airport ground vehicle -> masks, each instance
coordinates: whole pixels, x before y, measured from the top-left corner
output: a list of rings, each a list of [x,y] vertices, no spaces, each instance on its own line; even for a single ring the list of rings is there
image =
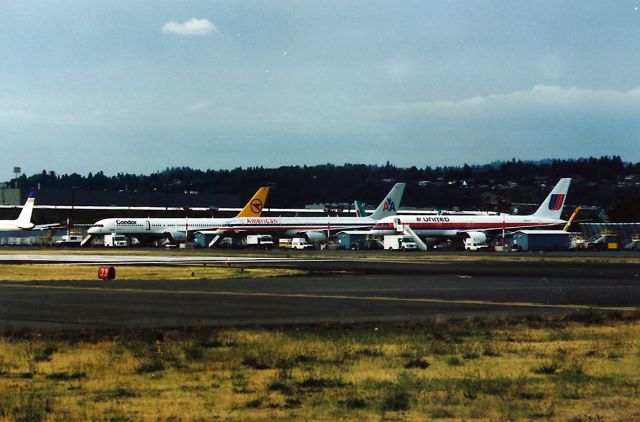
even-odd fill
[[[127,245],[127,241],[126,236],[121,234],[112,233],[110,234],[105,234],[104,237],[104,246],[107,247],[126,247]]]
[[[382,242],[376,238],[371,238],[369,230],[354,230],[350,231],[343,231],[338,233],[338,249],[366,250],[377,249],[382,249],[383,247]]]
[[[278,241],[278,247],[281,249],[291,249],[292,247],[292,239],[290,238],[280,238]]]
[[[76,234],[67,234],[62,236],[59,240],[55,241],[55,245],[58,246],[80,246],[81,243],[83,239],[82,235]]]
[[[249,235],[246,237],[246,241],[245,245],[248,247],[252,247],[262,249],[273,249],[274,245],[273,239],[271,235]]]
[[[310,243],[304,238],[301,237],[291,238],[291,248],[294,249],[299,249],[303,250],[308,249],[313,249],[315,248],[313,244]]]
[[[411,236],[401,235],[385,235],[384,238],[384,249],[389,250],[399,250],[404,251],[417,250],[417,246],[414,240]]]
[[[471,251],[488,250],[489,246],[486,243],[486,239],[479,239],[473,236],[464,239],[464,249],[467,251]]]

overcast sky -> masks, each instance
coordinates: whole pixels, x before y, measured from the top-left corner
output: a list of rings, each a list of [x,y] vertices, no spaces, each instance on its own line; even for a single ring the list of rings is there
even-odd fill
[[[261,1],[60,1],[0,0],[0,181],[11,179],[13,166],[20,164],[27,175],[47,169],[60,173],[117,172],[150,173],[171,166],[188,166],[201,169],[351,162],[408,166],[478,164],[509,159],[573,158],[616,154],[629,161],[640,161],[640,0],[620,1],[371,1],[283,0]]]

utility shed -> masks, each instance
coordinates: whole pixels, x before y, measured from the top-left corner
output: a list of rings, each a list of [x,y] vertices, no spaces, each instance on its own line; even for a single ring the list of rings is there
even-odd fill
[[[515,232],[513,235],[513,247],[523,251],[565,251],[570,249],[572,233],[561,230],[521,230]]]
[[[194,233],[194,238],[195,246],[200,248],[204,248],[208,247],[208,244],[213,240],[217,233],[218,232],[212,231],[198,231]]]

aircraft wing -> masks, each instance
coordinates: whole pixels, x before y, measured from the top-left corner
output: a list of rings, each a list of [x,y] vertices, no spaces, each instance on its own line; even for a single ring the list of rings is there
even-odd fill
[[[32,230],[47,230],[58,229],[62,229],[66,227],[66,225],[61,223],[52,223],[48,224],[38,225],[34,226]]]

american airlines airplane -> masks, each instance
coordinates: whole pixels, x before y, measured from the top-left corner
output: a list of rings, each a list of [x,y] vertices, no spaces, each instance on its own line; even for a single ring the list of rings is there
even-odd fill
[[[186,241],[187,233],[203,230],[214,230],[232,219],[230,218],[133,218],[123,217],[104,219],[97,222],[88,230],[88,235],[122,234],[136,238],[143,243],[163,239],[167,239],[172,242]],[[239,213],[236,217],[260,217],[269,191],[269,187],[261,187]]]
[[[0,220],[0,231],[11,231],[30,230],[36,226],[30,221],[35,201],[35,192],[31,192],[22,209],[17,219],[13,220]]]
[[[535,212],[530,215],[512,215],[508,214],[488,215],[441,215],[437,216],[407,215],[383,218],[371,230],[372,234],[379,235],[397,234],[403,227],[408,227],[421,237],[426,238],[449,237],[470,237],[477,243],[485,243],[487,238],[487,232],[492,231],[517,229],[534,227],[551,226],[567,223],[560,218],[570,183],[571,178],[562,178]]]
[[[234,218],[219,227],[216,232],[218,236],[212,243],[225,236],[256,234],[272,234],[283,237],[304,237],[312,243],[325,241],[328,235],[344,230],[369,229],[375,225],[377,221],[387,216],[396,216],[406,183],[396,183],[385,198],[371,215],[360,217],[332,217],[328,216],[318,217],[254,217]]]

